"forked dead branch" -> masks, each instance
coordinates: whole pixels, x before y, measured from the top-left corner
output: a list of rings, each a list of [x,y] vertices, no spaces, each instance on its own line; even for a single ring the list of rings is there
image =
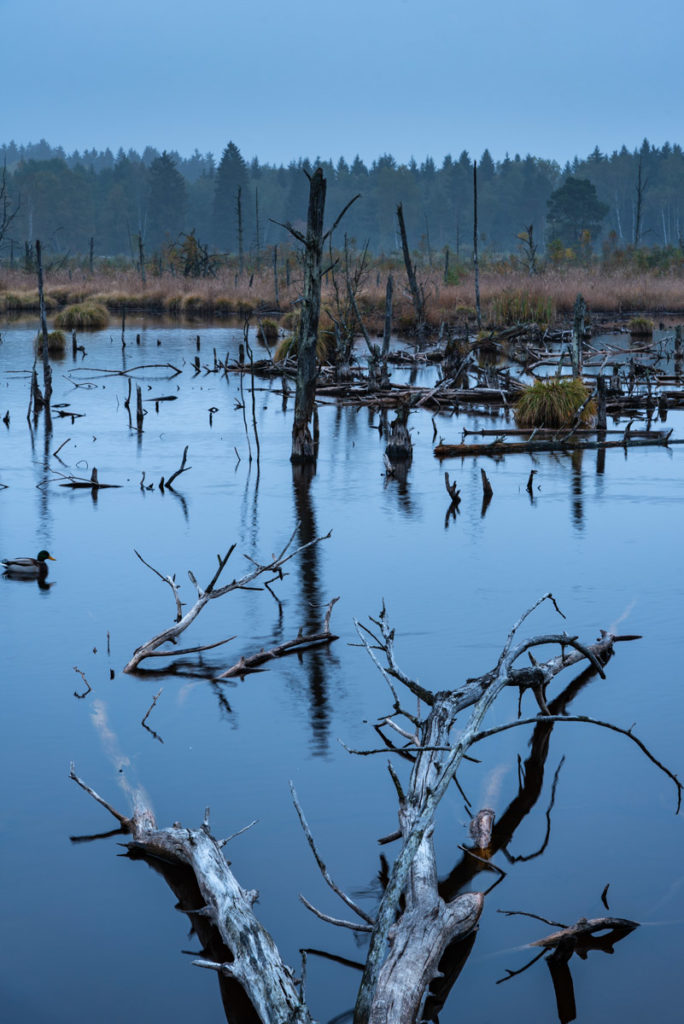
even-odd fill
[[[268,562],[260,563],[245,555],[254,567],[242,576],[221,587],[216,585],[236,546],[232,545],[224,556],[218,555],[218,567],[209,583],[204,588],[199,585],[192,571],[188,570],[188,576],[197,592],[197,599],[189,609],[184,612],[175,575],[164,575],[152,566],[136,551],[137,557],[172,589],[177,613],[174,623],[138,647],[124,668],[124,673],[134,672],[142,661],[151,657],[176,657],[208,650],[226,643],[234,637],[229,637],[211,644],[197,646],[180,650],[173,646],[169,649],[159,650],[165,643],[175,645],[179,636],[191,625],[209,601],[222,597],[233,591],[251,589],[250,584],[267,573],[272,577],[264,582],[265,588],[284,577],[283,565],[311,546],[331,537],[329,533],[291,550],[296,532],[296,528],[278,556],[273,554]],[[326,619],[327,627],[329,623],[329,614]]]
[[[443,1000],[458,974],[443,979],[439,962],[455,941],[474,935],[486,894],[439,886],[433,838],[437,806],[456,780],[459,767],[473,745],[512,726],[534,724],[537,730],[561,721],[579,721],[615,730],[633,741],[676,785],[678,810],[683,785],[630,730],[585,716],[563,716],[557,704],[546,705],[546,688],[562,669],[584,662],[601,675],[617,641],[634,638],[603,633],[596,643],[585,644],[564,632],[518,640],[519,629],[536,606],[553,597],[548,593],[522,616],[512,628],[494,669],[455,688],[433,691],[407,676],[398,665],[394,651],[394,633],[384,611],[367,626],[355,623],[363,645],[385,679],[391,694],[391,710],[375,728],[385,743],[381,749],[355,752],[363,754],[390,753],[411,764],[409,778],[403,780],[392,763],[388,769],[398,797],[399,830],[391,839],[401,840],[401,848],[384,883],[384,891],[375,913],[366,913],[333,881],[294,791],[293,797],[300,822],[325,881],[357,917],[356,921],[332,917],[303,902],[317,915],[330,923],[370,934],[370,942],[354,1014],[354,1024],[415,1024],[425,1017],[429,983],[439,976]],[[212,921],[233,958],[195,962],[241,984],[262,1024],[306,1023],[312,1020],[303,985],[283,962],[274,942],[252,912],[256,894],[242,890],[221,853],[222,843],[211,835],[207,814],[200,829],[158,828],[146,802],[140,802],[131,816],[122,815],[81,781],[72,768],[71,777],[112,813],[133,839],[128,848],[150,857],[184,865],[193,871],[205,905],[196,911]],[[485,716],[507,686],[533,691],[541,714],[485,729]],[[484,846],[501,844],[493,811],[484,808],[473,820],[474,849],[464,851],[474,870],[466,874],[472,879],[486,862],[480,855]],[[557,644],[561,653],[538,662],[533,649]],[[455,738],[450,735],[459,713],[471,709]],[[532,665],[518,669],[514,663],[527,652]],[[280,566],[286,559],[287,548],[270,564]],[[418,700],[417,712],[402,703],[407,692],[414,707]],[[173,580],[167,579],[176,597],[179,618],[182,612]],[[212,593],[218,574],[204,593]],[[525,806],[531,807],[537,797],[531,795]],[[236,581],[223,591],[246,584]],[[543,753],[537,771],[543,770]]]

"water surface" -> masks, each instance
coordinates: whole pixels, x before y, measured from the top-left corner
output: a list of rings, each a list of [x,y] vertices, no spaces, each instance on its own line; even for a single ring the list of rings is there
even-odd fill
[[[568,622],[545,605],[529,623],[530,633],[566,628],[589,641],[604,627],[644,635],[641,641],[620,645],[603,681],[593,678],[574,697],[570,710],[631,726],[674,771],[681,771],[682,449],[653,449],[438,463],[432,455],[432,435],[459,441],[462,429],[496,425],[498,416],[411,416],[415,455],[405,481],[384,478],[381,418],[369,409],[321,404],[319,465],[309,483],[295,476],[288,461],[293,397],[284,399],[281,380],[256,381],[254,401],[261,459],[250,463],[241,403],[252,418],[250,381],[193,369],[198,331],[202,366],[237,350],[242,332],[227,328],[175,328],[132,323],[123,350],[118,329],[82,337],[87,354],[53,363],[55,402],[82,417],[54,417],[52,434],[26,423],[34,328],[11,326],[0,345],[0,417],[10,410],[10,428],[0,424],[0,537],[3,556],[52,551],[49,588],[0,578],[4,665],[2,866],[4,879],[2,989],[8,1020],[58,1023],[84,1019],[116,1024],[135,1018],[225,1021],[215,977],[190,965],[201,947],[158,871],[119,856],[121,837],[74,843],[70,838],[108,831],[116,823],[67,778],[70,760],[90,785],[126,813],[129,786],[144,786],[161,826],[177,820],[196,827],[210,805],[214,833],[227,836],[257,818],[258,824],[230,844],[228,856],[241,885],[260,890],[257,911],[289,963],[299,970],[301,947],[325,949],[353,960],[364,959],[364,943],[313,918],[297,899],[300,892],[333,916],[343,911],[319,876],[290,802],[287,780],[292,779],[334,879],[372,910],[380,890],[380,837],[396,828],[395,796],[383,757],[353,758],[342,747],[376,746],[372,722],[391,710],[391,695],[357,642],[352,619],[376,615],[385,599],[404,669],[437,690],[491,668],[514,620],[542,594],[552,590]],[[483,763],[466,765],[460,780],[474,807],[489,805],[512,828],[507,852],[495,856],[508,875],[488,898],[474,948],[439,1019],[447,1023],[477,1013],[484,1021],[557,1019],[553,985],[544,960],[504,985],[494,983],[530,958],[523,945],[553,930],[528,918],[500,916],[498,909],[524,910],[567,923],[605,913],[600,897],[608,882],[611,913],[644,923],[606,955],[571,960],[578,1020],[680,1021],[677,975],[684,909],[681,820],[674,815],[675,789],[623,736],[567,723],[530,749],[531,727],[504,733],[477,752]],[[120,671],[137,645],[174,620],[172,593],[134,554],[134,549],[163,574],[177,574],[185,602],[194,600],[188,569],[203,583],[213,576],[217,555],[236,544],[226,578],[245,572],[245,554],[266,560],[294,531],[299,542],[330,532],[332,537],[290,564],[276,603],[267,592],[234,593],[208,606],[182,641],[189,646],[237,635],[229,645],[165,670],[128,677]],[[318,625],[327,602],[336,595],[334,645],[275,663],[262,672],[215,687],[207,679],[244,655]],[[472,875],[462,863],[468,816],[456,788],[440,807],[436,837],[440,872],[453,886],[486,887],[496,876]],[[326,1022],[353,1006],[359,974],[348,968],[310,956],[306,989],[313,1014]],[[126,377],[94,372],[168,363],[182,372],[156,367],[134,372],[147,409],[142,436],[129,426]],[[98,494],[61,488],[59,473],[89,476],[95,465],[102,480],[122,486]],[[460,513],[446,525],[445,467],[462,489]],[[178,468],[186,444],[191,469],[163,494],[157,483]],[[518,695],[506,693],[493,713],[493,722],[516,716]],[[491,479],[495,496],[483,516],[480,467]],[[551,784],[562,760],[546,843]],[[537,468],[533,499],[524,490],[531,467]],[[669,414],[667,425],[683,434],[682,414]],[[144,730],[140,721],[161,687],[159,699]],[[86,675],[93,692],[77,700],[84,687],[75,665]],[[430,367],[415,376],[418,384],[435,379]],[[526,788],[517,757],[528,763]],[[551,697],[573,680],[554,682]],[[522,713],[536,713],[528,695]]]

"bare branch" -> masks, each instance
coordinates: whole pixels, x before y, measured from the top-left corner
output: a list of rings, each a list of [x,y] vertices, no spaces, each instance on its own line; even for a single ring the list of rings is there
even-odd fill
[[[181,464],[179,468],[166,482],[165,486],[172,489],[173,481],[180,475],[185,472],[189,471],[192,467],[188,466],[186,467],[188,448],[187,444],[184,449]]]
[[[359,199],[361,194],[359,193],[354,196],[344,207],[329,230],[322,236],[322,244],[324,244],[332,235],[346,213],[356,200]]]
[[[554,722],[580,723],[591,724],[616,732],[627,737],[634,742],[649,760],[675,783],[677,790],[677,800],[676,815],[680,810],[684,786],[676,775],[672,772],[655,757],[641,740],[633,734],[632,727],[625,729],[614,724],[586,716],[574,715],[544,715],[531,718],[521,719],[475,733],[470,741],[474,744],[496,734],[519,726],[544,724]]]
[[[215,586],[236,545],[232,544],[225,556],[218,556],[218,567],[208,586],[203,589],[198,585],[195,576],[189,570],[188,575],[197,588],[198,598],[194,605],[186,611],[184,615],[172,625],[138,647],[124,668],[124,672],[133,672],[141,661],[150,656],[165,643],[172,642],[195,620],[209,600],[219,598],[232,591],[246,589],[251,582],[264,573],[280,573],[284,564],[308,548],[331,536],[331,530],[324,536],[319,536],[289,552],[295,533],[291,535],[280,555],[265,564],[253,563],[255,567],[239,579],[234,579],[231,583],[217,589]],[[168,579],[157,573],[166,583]],[[194,649],[189,649],[188,653],[192,653]]]
[[[132,827],[132,819],[122,814],[118,811],[78,777],[75,771],[75,765],[71,761],[69,776],[78,785],[110,813],[122,826],[125,830],[130,831]]]
[[[322,920],[333,925],[350,929],[356,931],[371,933],[373,929],[371,925],[355,923],[333,917],[325,914],[312,905],[302,894],[299,894],[299,898],[304,905],[316,916]]]
[[[222,848],[235,838],[248,831],[256,824],[257,824],[259,819],[254,819],[252,822],[235,832],[226,838],[217,841],[218,846]]]
[[[298,799],[293,782],[290,780],[289,786],[293,802],[301,825],[320,871],[327,884],[340,898],[355,913],[370,926],[367,930],[371,930],[375,920],[353,902],[335,883],[328,872],[327,868],[318,851],[311,832]]]

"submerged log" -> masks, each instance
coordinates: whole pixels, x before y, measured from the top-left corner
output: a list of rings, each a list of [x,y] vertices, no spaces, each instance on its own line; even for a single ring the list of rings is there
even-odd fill
[[[214,970],[241,983],[262,1023],[286,1022],[309,1024],[311,1017],[298,991],[292,970],[283,962],[271,936],[256,918],[252,908],[258,896],[257,892],[243,889],[231,871],[222,851],[222,843],[211,834],[207,819],[199,829],[186,828],[177,823],[167,828],[158,828],[151,809],[138,793],[140,801],[131,817],[120,814],[78,777],[72,763],[70,777],[113,815],[132,837],[128,850],[167,862],[185,865],[192,870],[205,905],[197,911],[208,917],[216,926],[233,959],[229,962],[218,963],[205,960],[194,960],[195,965]]]
[[[608,441],[579,440],[575,437],[566,441],[560,440],[540,440],[516,442],[508,442],[496,440],[488,444],[442,444],[435,446],[433,453],[437,459],[483,455],[494,456],[523,453],[576,451],[645,446],[665,446],[684,443],[684,439],[670,439],[671,431],[648,437],[639,437],[624,433],[621,440]]]

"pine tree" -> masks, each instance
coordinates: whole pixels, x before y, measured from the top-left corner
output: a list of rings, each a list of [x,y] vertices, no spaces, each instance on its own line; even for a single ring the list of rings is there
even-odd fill
[[[237,197],[240,189],[240,203],[244,222],[246,213],[250,208],[248,197],[248,174],[246,164],[237,146],[231,140],[224,150],[215,177],[213,209],[212,241],[224,252],[235,253],[238,249],[238,232]]]
[[[187,192],[184,178],[176,168],[173,158],[165,150],[160,156],[154,159],[149,169],[149,187],[147,232],[145,240],[148,251],[157,250],[166,242],[173,241],[179,236],[185,226],[185,218],[187,207]]]

